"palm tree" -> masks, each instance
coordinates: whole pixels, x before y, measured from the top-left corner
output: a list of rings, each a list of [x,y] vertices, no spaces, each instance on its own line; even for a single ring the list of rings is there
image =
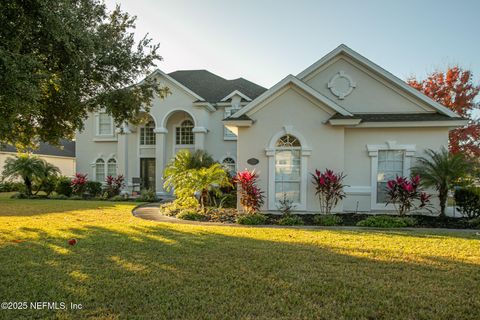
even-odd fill
[[[417,158],[417,164],[412,169],[412,174],[421,176],[421,183],[427,187],[433,187],[437,190],[441,208],[440,215],[445,217],[445,211],[448,194],[449,189],[450,190],[458,183],[469,174],[471,167],[470,163],[459,153],[455,154],[449,153],[444,147],[439,151],[435,151],[431,149],[426,150],[427,157],[421,157]]]
[[[53,180],[51,179],[54,179],[58,176],[60,172],[59,168],[52,164],[44,160],[42,160],[42,169],[41,173],[37,176],[35,180],[38,184],[38,188],[35,194],[42,190],[43,187],[50,184],[51,186]],[[49,188],[47,187],[48,190],[43,190],[47,192],[47,196],[53,191],[51,187]]]
[[[220,192],[220,187],[230,186],[229,176],[222,165],[218,163],[214,163],[214,164],[207,168],[194,169],[190,170],[190,177],[191,189],[200,192],[199,202],[203,211],[208,200],[208,196],[210,191],[216,192],[217,196]]]
[[[27,195],[32,195],[32,186],[33,180],[37,178],[42,176],[44,168],[43,160],[39,159],[38,157],[27,154],[21,154],[14,157],[7,158],[5,162],[3,173],[2,172],[3,179],[12,179],[19,178],[23,179],[24,184]]]

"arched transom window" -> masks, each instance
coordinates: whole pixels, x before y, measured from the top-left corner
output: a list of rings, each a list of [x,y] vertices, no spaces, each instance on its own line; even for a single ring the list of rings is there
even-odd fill
[[[234,159],[230,157],[227,157],[223,159],[222,164],[224,167],[228,172],[232,176],[236,174],[236,166],[235,161]]]
[[[194,135],[193,131],[194,125],[192,121],[190,120],[185,120],[179,125],[181,126],[176,127],[176,132],[175,141],[176,145],[194,145]]]
[[[295,203],[300,203],[301,173],[301,145],[299,140],[294,135],[286,134],[277,140],[275,147],[275,201],[283,200],[284,196]]]

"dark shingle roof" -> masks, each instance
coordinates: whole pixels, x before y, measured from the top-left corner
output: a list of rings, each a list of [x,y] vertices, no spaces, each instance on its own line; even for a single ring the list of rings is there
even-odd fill
[[[60,156],[65,157],[75,157],[75,141],[61,140],[60,143],[60,147],[55,146],[50,144],[41,142],[38,149],[32,151],[33,154],[42,155]],[[17,152],[17,150],[14,146],[10,145],[0,146],[0,151],[13,152]]]
[[[460,120],[465,120],[462,118],[453,118],[449,116],[437,113],[408,113],[386,114],[356,114],[353,116],[345,116],[338,113],[334,115],[329,119],[360,119],[364,122],[383,122],[422,121],[437,121]]]
[[[254,83],[242,78],[231,80],[225,79],[206,70],[181,70],[167,74],[209,102],[218,102],[232,92],[238,90],[253,100],[258,96],[263,93],[266,89]]]

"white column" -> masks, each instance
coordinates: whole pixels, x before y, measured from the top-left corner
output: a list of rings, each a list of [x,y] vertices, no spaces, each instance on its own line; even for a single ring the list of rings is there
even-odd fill
[[[163,172],[165,168],[166,160],[166,151],[165,153],[166,145],[166,136],[168,132],[167,128],[160,127],[153,130],[156,134],[155,159],[156,158],[155,178],[155,182],[156,186],[155,187],[157,195],[164,195],[165,193],[163,186]]]
[[[205,136],[208,131],[205,127],[194,127],[192,131],[195,135],[195,150],[204,150],[205,148]]]
[[[129,126],[125,123],[122,127],[117,129],[117,144],[118,174],[122,174],[124,176],[125,182],[126,187],[124,191],[128,192],[129,188],[131,184],[131,179],[128,170],[128,134],[131,133]]]

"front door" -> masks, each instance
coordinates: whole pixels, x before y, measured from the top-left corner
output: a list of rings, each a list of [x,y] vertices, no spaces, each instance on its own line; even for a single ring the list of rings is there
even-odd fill
[[[141,185],[141,189],[148,189],[155,190],[155,158],[141,158],[140,161],[140,171]]]

